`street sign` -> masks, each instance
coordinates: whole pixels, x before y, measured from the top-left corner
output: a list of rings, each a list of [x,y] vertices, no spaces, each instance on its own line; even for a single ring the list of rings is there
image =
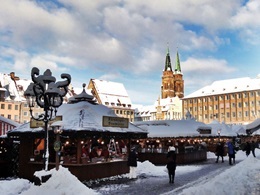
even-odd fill
[[[128,118],[116,117],[107,116],[103,116],[103,126],[106,127],[115,127],[124,128],[128,128],[129,123],[129,119]]]

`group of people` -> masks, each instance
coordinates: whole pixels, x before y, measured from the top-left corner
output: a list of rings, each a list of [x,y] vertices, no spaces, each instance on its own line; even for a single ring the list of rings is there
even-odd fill
[[[229,163],[230,165],[235,164],[235,156],[236,152],[235,147],[231,140],[230,139],[227,143],[227,151],[229,159]],[[215,153],[217,157],[216,162],[217,164],[220,156],[222,159],[222,164],[224,161],[225,151],[225,147],[223,142],[219,142],[216,147],[216,151]],[[252,151],[253,156],[256,157],[255,154],[255,148],[259,147],[256,145],[258,144],[253,141],[250,143],[251,142],[246,142],[246,144],[244,148],[244,150],[247,156],[249,156],[251,151]]]

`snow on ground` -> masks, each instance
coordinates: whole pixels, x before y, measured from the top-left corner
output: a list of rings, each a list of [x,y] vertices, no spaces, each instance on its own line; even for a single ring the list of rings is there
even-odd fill
[[[205,195],[223,194],[236,195],[249,194],[258,195],[260,190],[260,150],[256,149],[257,158],[253,157],[251,153],[249,157],[246,157],[245,152],[239,150],[236,156],[236,160],[241,161],[241,162],[227,169],[219,175],[208,177],[204,180],[200,180],[196,185],[184,189],[180,194],[187,195],[198,195],[196,194]],[[69,172],[67,168],[60,166],[59,171],[51,170],[52,176],[48,181],[40,186],[36,186],[29,182],[28,180],[22,179],[4,180],[0,181],[0,191],[2,195],[15,195],[19,194],[24,195],[40,195],[44,194],[69,195],[86,195],[84,194],[93,195],[99,194],[97,191],[89,188],[83,184],[73,175]],[[144,174],[148,177],[158,177],[168,175],[164,166],[156,166],[146,160],[144,163],[138,162],[137,173],[138,176]],[[177,166],[176,175],[186,174],[201,169],[203,165],[187,165],[183,166]],[[207,155],[208,159],[216,157],[214,153],[208,152]],[[114,187],[114,189],[128,187],[124,183]],[[224,160],[229,160],[226,156]],[[39,176],[41,173],[36,172]],[[168,193],[173,195],[173,192]]]

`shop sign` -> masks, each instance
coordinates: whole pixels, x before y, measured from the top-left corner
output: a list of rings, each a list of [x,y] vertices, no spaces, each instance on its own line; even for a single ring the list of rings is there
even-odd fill
[[[54,144],[54,149],[56,152],[60,151],[61,147],[61,142],[59,141],[55,141]]]
[[[201,129],[199,130],[200,134],[211,134],[211,129],[202,129],[204,130]]]
[[[115,127],[124,128],[128,128],[129,123],[129,119],[128,118],[116,117],[107,116],[103,116],[103,126],[106,127]]]
[[[41,120],[39,121],[32,118],[31,117],[30,124],[30,128],[33,128],[44,127],[45,125],[44,121]],[[52,120],[50,120],[48,124],[50,125],[55,122],[60,121],[62,121],[62,116],[57,116]]]

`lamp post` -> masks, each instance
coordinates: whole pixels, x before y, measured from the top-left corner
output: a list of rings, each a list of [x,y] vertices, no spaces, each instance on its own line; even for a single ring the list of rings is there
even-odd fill
[[[55,122],[51,125],[53,129],[56,138],[54,144],[54,149],[56,153],[55,166],[57,171],[58,169],[59,171],[59,161],[60,163],[59,157],[59,153],[61,149],[60,134],[62,134],[63,131],[61,127],[62,126],[60,122],[62,121],[58,121],[56,122]]]
[[[220,135],[221,131],[220,128],[217,132],[218,134],[218,139],[220,143]]]
[[[31,117],[35,120],[44,122],[44,157],[44,168],[46,172],[48,169],[49,152],[48,147],[48,121],[55,119],[58,107],[62,105],[63,101],[63,97],[67,94],[68,88],[69,83],[70,84],[71,80],[71,76],[68,74],[61,74],[61,78],[67,80],[63,81],[56,82],[56,78],[52,76],[52,73],[48,68],[43,75],[39,75],[39,69],[35,67],[31,71],[31,76],[33,83],[30,84],[24,93],[24,97],[25,96],[30,109],[30,113]],[[44,113],[40,114],[37,118],[33,114],[33,109],[36,101],[37,105],[44,109]]]

